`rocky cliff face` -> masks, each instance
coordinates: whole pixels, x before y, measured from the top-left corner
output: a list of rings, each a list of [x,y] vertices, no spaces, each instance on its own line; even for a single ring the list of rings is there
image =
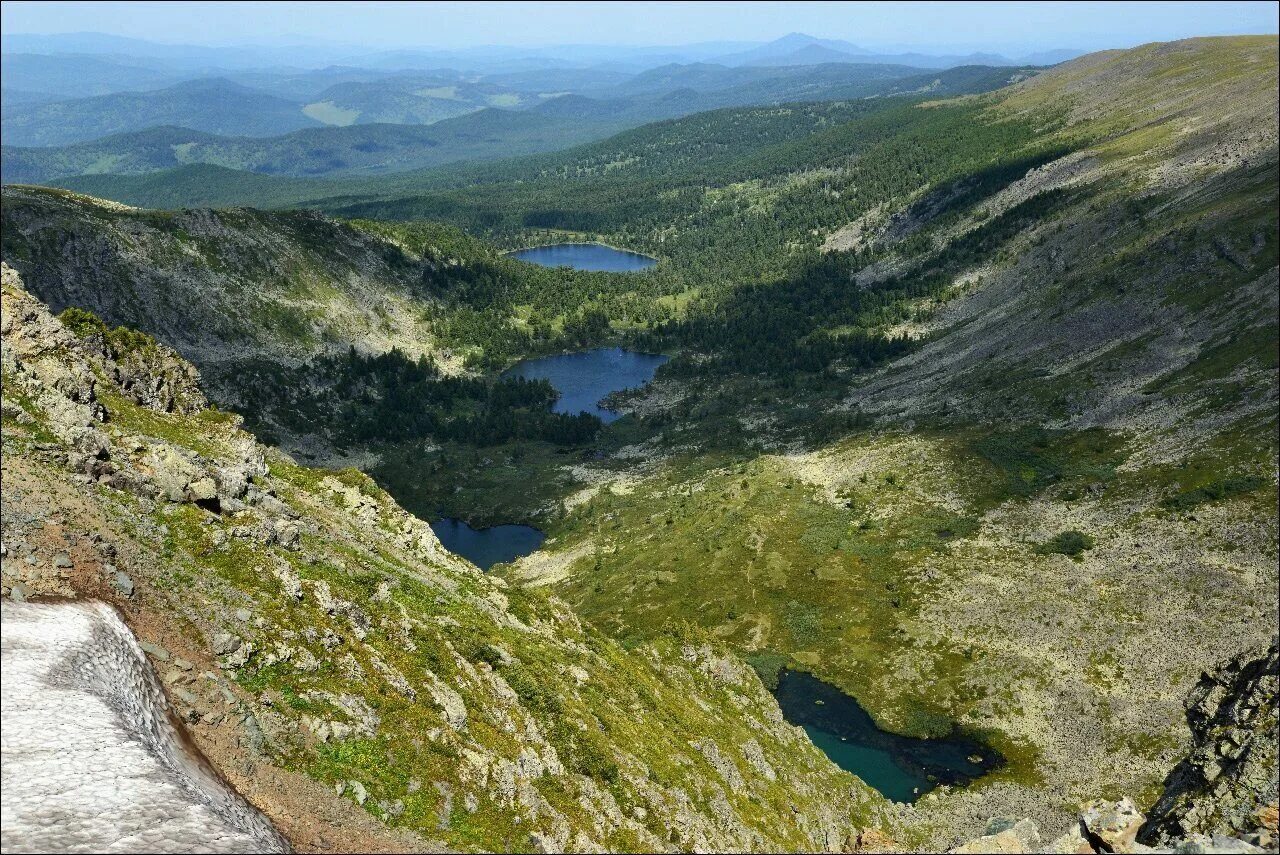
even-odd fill
[[[24,290],[13,270],[3,269],[3,590],[15,601],[37,596],[92,597],[115,603],[140,639],[193,740],[237,788],[300,849],[393,849],[832,850],[855,844],[861,827],[882,824],[882,800],[858,780],[834,767],[781,713],[752,670],[695,634],[674,636],[630,652],[580,622],[557,599],[512,589],[443,550],[427,524],[403,512],[364,475],[305,469],[238,430],[236,417],[203,407],[191,370],[170,351],[138,337],[141,357],[108,346],[90,324],[71,330]]]
[[[1274,846],[1277,826],[1278,797],[1277,719],[1280,670],[1275,639],[1267,649],[1243,652],[1211,673],[1204,673],[1187,699],[1187,720],[1193,735],[1193,752],[1170,773],[1162,796],[1152,809],[1139,837],[1142,842],[1154,845],[1190,835],[1264,835]]]
[[[291,364],[329,349],[345,351],[349,345],[378,354],[395,346],[411,356],[431,354],[435,348],[422,311],[433,302],[433,288],[444,287],[453,258],[411,254],[393,244],[308,212],[266,212],[243,209],[148,212],[55,189],[5,186],[3,257],[23,276],[28,289],[58,313],[70,305],[89,310],[110,323],[141,330],[169,344],[206,371],[208,381],[229,383],[236,367],[252,360]]]

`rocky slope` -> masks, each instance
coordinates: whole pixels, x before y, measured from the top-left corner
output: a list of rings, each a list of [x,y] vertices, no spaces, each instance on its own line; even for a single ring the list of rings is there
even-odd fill
[[[3,268],[3,586],[7,597],[97,597],[117,605],[161,674],[166,692],[200,750],[300,849],[678,850],[828,850],[854,844],[861,828],[884,822],[883,801],[855,778],[837,769],[790,725],[752,671],[692,631],[629,652],[575,618],[559,600],[508,588],[443,550],[427,525],[403,512],[362,474],[304,469],[238,430],[235,418],[204,406],[192,372],[166,347],[137,338],[174,392],[164,397],[93,335],[79,339],[24,290],[14,271]]]
[[[588,619],[621,638],[643,640],[673,615],[697,622],[760,662],[785,658],[852,692],[882,725],[901,732],[943,734],[953,724],[987,735],[1013,762],[966,792],[942,793],[915,806],[915,825],[935,828],[940,848],[980,832],[991,813],[1033,818],[1045,830],[1064,826],[1083,801],[1128,793],[1141,810],[1151,809],[1170,765],[1189,747],[1180,699],[1212,663],[1271,637],[1277,626],[1276,410],[1278,400],[1276,40],[1268,38],[1194,40],[1082,58],[983,99],[992,122],[1013,114],[1039,118],[1045,140],[1073,149],[988,195],[954,205],[981,175],[927,187],[827,236],[833,252],[873,242],[889,253],[853,275],[848,287],[871,289],[894,273],[966,260],[939,299],[925,298],[889,331],[918,340],[915,351],[872,372],[840,374],[841,410],[865,427],[821,447],[770,441],[769,426],[803,394],[790,387],[731,414],[764,453],[698,455],[690,431],[644,449],[650,465],[621,479],[601,465],[594,492],[554,527],[546,549],[506,572],[514,582],[548,586]],[[716,388],[657,409],[668,419],[715,401]],[[966,239],[996,235],[971,253]]]
[[[87,309],[110,322],[149,332],[199,365],[207,381],[233,388],[237,367],[254,360],[292,365],[318,352],[356,349],[380,354],[396,346],[412,358],[436,352],[424,315],[459,263],[440,248],[415,255],[394,244],[305,211],[272,213],[244,209],[165,212],[144,211],[56,189],[4,186],[4,257],[56,313],[71,305]]]
[[[1277,642],[1274,637],[1268,649],[1242,653],[1214,671],[1203,674],[1187,699],[1187,719],[1193,735],[1194,751],[1169,774],[1162,796],[1153,807],[1138,839],[1147,844],[1158,844],[1189,835],[1260,835],[1274,848],[1280,841],[1277,837],[1277,804],[1280,800],[1277,778],[1278,705],[1280,701],[1280,660],[1277,655]]]
[[[986,834],[951,850],[955,853],[1007,852],[1090,853],[1184,852],[1257,853],[1280,851],[1277,823],[1276,745],[1277,741],[1277,681],[1280,675],[1275,638],[1267,649],[1248,650],[1204,673],[1186,701],[1187,718],[1196,748],[1170,773],[1164,792],[1149,816],[1144,816],[1127,797],[1117,802],[1098,800],[1086,805],[1077,822],[1055,839],[1045,841],[1036,822],[1026,819],[992,818]]]

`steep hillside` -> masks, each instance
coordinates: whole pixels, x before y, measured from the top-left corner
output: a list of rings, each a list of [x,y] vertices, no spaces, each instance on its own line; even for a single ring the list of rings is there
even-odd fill
[[[145,212],[57,190],[5,187],[3,250],[5,259],[28,278],[30,287],[58,312],[71,305],[89,309],[114,323],[142,328],[180,350],[214,377],[217,364],[252,357],[287,363],[326,349],[386,351],[395,345],[413,357],[435,350],[422,316],[434,297],[449,287],[451,263],[445,253],[412,260],[393,245],[307,212],[268,214],[247,209],[223,211]]]
[[[308,470],[253,442],[227,414],[208,408],[194,383],[194,371],[170,350],[139,334],[78,337],[25,292],[7,265],[3,272],[4,590],[9,598],[87,596],[115,602],[140,638],[195,743],[299,848],[420,849],[435,841],[460,850],[839,850],[882,815],[882,802],[853,777],[838,770],[782,717],[752,671],[692,634],[628,652],[574,617],[558,600],[509,588],[442,550],[427,524],[406,514],[360,473]]]
[[[1020,144],[1044,158],[945,164],[925,183],[894,175],[884,196],[868,194],[870,155],[825,173],[734,187],[699,204],[704,230],[685,234],[706,246],[707,220],[749,224],[734,199],[770,213],[802,210],[827,253],[798,274],[720,294],[701,316],[697,302],[669,340],[697,348],[703,363],[676,359],[652,395],[634,397],[635,410],[662,428],[662,438],[632,449],[647,465],[621,473],[603,465],[582,473],[593,486],[568,500],[568,515],[549,524],[550,546],[506,571],[512,579],[553,587],[585,616],[620,637],[638,642],[674,617],[696,621],[750,655],[765,671],[802,666],[852,692],[887,728],[942,734],[954,725],[986,734],[1013,760],[1003,779],[978,784],[982,809],[956,795],[918,809],[955,829],[998,809],[1053,827],[1104,786],[1151,806],[1168,762],[1187,747],[1178,701],[1199,672],[1242,642],[1264,642],[1275,630],[1277,342],[1275,40],[1239,39],[1164,45],[1070,63],[996,96],[932,110],[978,109],[1010,131],[1033,116],[1045,130]],[[859,333],[889,342],[908,351],[878,355]],[[727,227],[712,254],[724,270],[732,239]],[[963,137],[916,150],[959,153]],[[681,236],[667,230],[663,246],[676,256]],[[902,154],[902,137],[888,137],[888,152]],[[832,222],[843,206],[857,218]]]

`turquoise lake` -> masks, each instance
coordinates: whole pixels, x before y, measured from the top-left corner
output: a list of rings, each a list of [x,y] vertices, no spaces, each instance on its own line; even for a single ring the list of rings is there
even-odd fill
[[[775,694],[785,718],[791,723],[803,727],[815,745],[840,767],[853,773],[888,798],[898,802],[911,803],[940,784],[964,785],[1002,764],[1003,758],[991,748],[965,738],[921,739],[901,736],[881,730],[854,698],[806,673],[782,670]]]

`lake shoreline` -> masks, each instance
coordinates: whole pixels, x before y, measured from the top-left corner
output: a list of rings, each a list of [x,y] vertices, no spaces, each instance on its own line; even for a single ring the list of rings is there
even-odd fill
[[[905,736],[882,728],[855,697],[803,670],[782,667],[772,691],[787,722],[803,728],[813,743],[835,764],[857,776],[889,799],[911,804],[941,785],[966,787],[1005,765],[1005,759],[997,749],[955,729],[945,737],[923,738]]]
[[[540,244],[501,251],[503,256],[514,257],[515,253],[524,252],[532,250],[566,246],[601,246],[619,252],[637,256],[653,261],[655,266],[661,262],[660,258],[630,249],[616,246],[602,241],[594,240],[590,241],[566,241]],[[583,271],[587,272],[611,272],[609,271]]]

